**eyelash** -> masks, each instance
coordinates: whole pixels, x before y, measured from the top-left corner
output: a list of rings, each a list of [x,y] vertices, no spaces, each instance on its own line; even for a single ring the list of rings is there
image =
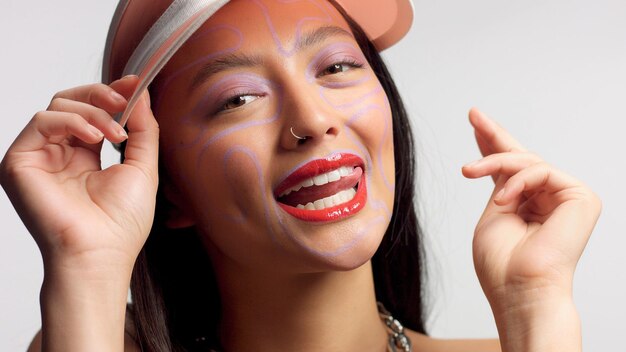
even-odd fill
[[[258,94],[250,92],[239,92],[225,99],[218,105],[219,107],[216,113],[222,113],[239,108],[263,96],[262,94]],[[343,73],[351,69],[358,69],[363,67],[364,65],[352,59],[344,59],[326,67],[318,76],[319,77],[341,73]],[[232,103],[235,99],[239,99],[244,97],[253,97],[255,98],[249,101],[245,101],[240,105],[233,107],[229,108],[228,105]],[[349,69],[344,70],[339,72],[326,72],[330,69],[337,66],[345,66],[349,66]]]
[[[352,59],[344,59],[342,60],[337,62],[332,64],[332,65],[326,67],[319,75],[320,76],[332,75],[334,74],[346,72],[347,70],[342,71],[333,73],[326,73],[326,71],[336,66],[341,66],[346,65],[350,67],[351,69],[355,69],[362,68],[364,65]]]
[[[239,92],[223,100],[219,105],[217,113],[225,112],[236,109],[245,105],[248,103],[253,101],[264,95],[250,92]],[[237,99],[243,98],[246,97],[254,97],[254,99],[247,101],[243,101],[243,104],[234,107],[228,108],[227,106]]]

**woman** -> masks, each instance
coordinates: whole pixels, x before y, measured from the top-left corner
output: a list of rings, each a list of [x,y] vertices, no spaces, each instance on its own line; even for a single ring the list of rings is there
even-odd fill
[[[2,184],[42,251],[46,270],[42,293],[43,350],[129,350],[216,350],[380,351],[404,341],[400,335],[396,342],[380,320],[377,299],[409,329],[404,331],[416,350],[497,350],[497,341],[439,341],[425,336],[421,313],[419,241],[413,206],[411,136],[398,94],[369,40],[340,12],[357,15],[354,7],[322,1],[230,1],[204,23],[167,64],[133,110],[126,103],[146,75],[125,77],[109,84],[80,87],[57,93],[46,112],[37,114],[9,150],[2,163]],[[466,177],[492,176],[496,182],[494,193],[477,227],[474,242],[475,267],[498,326],[503,351],[574,351],[580,349],[579,323],[570,295],[573,271],[599,213],[600,203],[588,188],[525,151],[511,136],[476,110],[469,115],[485,158],[464,168]],[[98,156],[103,136],[116,144],[126,140],[123,163],[101,171]],[[135,45],[112,51],[110,79],[119,79]],[[134,326],[124,339],[125,303],[132,272]],[[127,135],[108,113],[130,112]],[[145,31],[156,20],[145,7],[145,17],[130,16]],[[372,1],[374,8],[384,8],[381,2]]]

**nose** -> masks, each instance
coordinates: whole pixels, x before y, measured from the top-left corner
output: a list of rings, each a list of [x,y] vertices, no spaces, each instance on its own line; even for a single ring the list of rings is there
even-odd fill
[[[321,94],[314,89],[303,89],[303,83],[294,89],[286,88],[283,93],[284,97],[283,110],[281,116],[282,122],[280,136],[281,140],[280,143],[283,148],[289,150],[293,150],[298,148],[309,147],[334,140],[339,135],[344,120],[341,111],[332,107],[322,99]]]

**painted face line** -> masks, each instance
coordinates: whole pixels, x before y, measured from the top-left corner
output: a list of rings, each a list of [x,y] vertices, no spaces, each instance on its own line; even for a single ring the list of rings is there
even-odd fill
[[[385,221],[385,216],[378,216],[374,218],[358,230],[357,234],[355,236],[351,241],[332,251],[323,251],[312,248],[297,236],[290,231],[285,223],[281,213],[279,205],[276,202],[275,207],[275,212],[282,230],[290,240],[300,247],[313,254],[328,258],[332,258],[342,254],[356,246],[360,241],[364,239],[371,229],[377,224]]]
[[[371,233],[373,227],[391,217],[386,202],[363,193],[361,199],[357,201],[359,208],[344,210],[347,212],[364,209],[367,204],[374,212],[348,234],[350,239],[337,244],[341,246],[328,250],[319,249],[314,243],[307,243],[307,239],[292,224],[291,219],[274,197],[267,193],[266,176],[261,167],[260,156],[266,155],[241,144],[229,146],[223,143],[219,145],[227,148],[223,155],[223,173],[234,195],[238,192],[237,183],[233,181],[241,172],[241,164],[250,165],[250,176],[247,176],[254,193],[259,193],[263,213],[258,215],[258,225],[265,226],[273,242],[281,246],[285,245],[284,237],[310,253],[329,258],[342,254],[354,247]],[[327,87],[320,88],[319,94],[327,104],[336,110],[344,110],[351,108],[350,112],[344,111],[336,111],[343,116],[352,116],[342,123],[346,130],[351,130],[347,135],[361,153],[353,153],[363,155],[368,167],[364,169],[361,181],[363,185],[362,190],[366,190],[371,184],[369,177],[372,173],[372,158],[354,130],[356,122],[360,125],[366,122],[360,118],[369,112],[382,111],[383,107],[370,101],[383,91],[379,84],[370,91],[341,103],[334,102],[328,89],[349,87],[374,81],[369,74],[365,77],[349,82],[327,82]],[[193,141],[174,147],[176,151],[182,153],[189,147],[198,147],[196,171],[212,166],[206,166],[207,152],[215,142],[245,129],[270,124],[278,120],[282,115],[285,102],[285,93],[273,83],[257,75],[255,83],[264,80],[270,91],[278,91],[272,95],[276,102],[276,111],[268,113],[259,120],[246,120],[209,135],[209,131],[200,124],[196,125],[198,133]],[[260,0],[250,0],[262,10],[278,52],[284,56],[292,56],[295,52],[297,43],[302,36],[301,27],[309,21],[332,22],[330,17],[304,17],[298,20],[295,31],[296,39],[292,48],[286,48],[281,41],[267,7]],[[248,198],[234,199],[234,213],[225,215],[231,223],[243,225],[251,223],[253,212],[249,212],[250,204],[244,204]],[[389,139],[389,117],[386,113],[383,133],[380,143],[376,148],[378,159],[375,164],[389,189],[389,183],[382,169],[381,161],[383,146]],[[219,89],[211,85],[213,93],[207,92],[200,103],[180,120],[185,124],[191,124],[191,115],[196,116],[202,112],[210,99]],[[200,64],[225,53],[221,52],[195,61],[195,65]],[[332,217],[345,217],[343,208],[333,209]],[[321,13],[330,14],[317,1],[305,1],[321,9]],[[229,52],[235,52],[245,39],[240,31],[238,48],[228,48]],[[303,0],[273,0],[285,4],[303,2]],[[197,183],[199,175],[191,175]],[[241,74],[249,79],[253,74]],[[271,39],[267,36],[267,42],[271,44]],[[339,43],[348,46],[355,47],[346,43]],[[352,109],[358,110],[351,114]],[[326,6],[332,6],[325,1]],[[172,77],[166,83],[171,83]],[[178,71],[189,69],[186,67]]]
[[[264,175],[257,155],[250,149],[241,145],[235,145],[228,149],[225,154],[223,160],[223,167],[227,176],[230,176],[227,171],[232,160],[236,154],[241,154],[248,158],[255,166],[254,171],[256,172],[258,183],[258,189],[260,193],[260,197],[263,201],[264,215],[268,232],[272,241],[280,246],[281,244],[277,239],[271,225],[270,208],[267,198],[263,192],[265,181]],[[245,213],[240,216],[231,216],[235,219],[245,217]],[[238,208],[245,209],[247,207],[240,204]],[[232,187],[236,187],[236,185],[231,184]],[[249,222],[244,219],[244,222]]]
[[[276,121],[280,115],[282,110],[283,93],[281,89],[272,82],[254,74],[242,73],[244,74],[234,74],[226,77],[209,87],[205,96],[196,106],[192,111],[181,119],[188,122],[191,117],[204,114],[203,108],[207,105],[207,100],[210,100],[211,92],[218,90],[220,86],[234,80],[240,79],[249,81],[268,88],[276,94],[279,101],[277,109],[272,116],[258,120],[247,120],[232,126],[210,136],[205,140],[207,134],[207,130],[201,127],[202,123],[198,125],[198,132],[195,138],[190,142],[173,146],[166,151],[167,156],[175,152],[180,152],[196,146],[202,142],[202,147],[197,159],[197,167],[200,167],[203,155],[210,146],[217,141],[229,135],[243,130],[249,128],[272,123]]]
[[[394,185],[390,182],[388,178],[385,174],[382,165],[382,148],[385,143],[389,137],[389,128],[391,117],[389,114],[389,106],[387,103],[387,109],[382,108],[381,106],[375,105],[371,105],[364,108],[355,114],[350,118],[346,124],[346,126],[352,126],[359,119],[365,115],[372,110],[380,110],[384,115],[384,127],[382,135],[381,142],[377,150],[377,165],[380,175],[381,175],[386,187],[390,191],[394,191]],[[352,134],[350,136],[353,142],[360,146],[359,148],[365,148]],[[371,163],[371,160],[367,161]]]
[[[378,105],[369,105],[357,112],[350,118],[346,124],[346,126],[352,126],[358,120],[372,110],[378,110],[385,114],[383,121],[384,121],[384,126],[380,143],[377,149],[377,167],[386,187],[389,191],[394,191],[394,186],[385,174],[382,165],[382,149],[389,136],[389,126],[391,118],[388,112],[389,107],[386,109]],[[359,149],[365,148],[355,137],[354,135],[350,135],[351,140],[356,144],[359,145]],[[369,160],[370,164],[373,161]]]
[[[364,238],[372,227],[386,220],[384,216],[378,216],[369,221],[366,225],[362,227],[351,241],[332,251],[325,251],[317,250],[311,247],[292,233],[287,227],[280,212],[278,205],[274,203],[274,210],[280,226],[283,233],[287,235],[286,237],[292,241],[300,247],[313,254],[329,258],[335,257],[344,253],[352,248]],[[227,171],[232,158],[238,154],[243,155],[253,162],[258,179],[258,184],[259,190],[262,190],[265,182],[258,158],[254,152],[248,148],[240,145],[235,145],[226,152],[223,160],[224,168]],[[282,246],[276,237],[276,233],[272,230],[270,212],[271,205],[264,199],[263,204],[266,224],[270,237],[275,244]],[[383,203],[374,206],[377,208],[383,208],[388,214],[388,210],[382,201],[376,203]],[[232,219],[242,219],[243,216],[234,216],[228,216]],[[238,223],[245,222],[245,218],[244,221],[235,221]]]
[[[382,163],[383,159],[383,147],[386,143],[390,136],[390,122],[392,117],[390,115],[390,109],[389,104],[387,109],[381,109],[384,115],[388,115],[384,117],[384,128],[382,133],[381,142],[377,150],[377,163],[378,169],[385,185],[388,190],[393,192],[395,188],[395,178],[390,181],[384,171]]]
[[[338,104],[334,103],[326,96],[325,92],[329,89],[321,86],[319,89],[319,93],[321,97],[325,102],[331,106],[336,109],[342,110],[350,108],[367,101],[371,97],[384,92],[383,88],[379,86],[374,88],[370,91],[359,97],[357,97],[353,100],[348,102]]]
[[[296,45],[300,40],[302,36],[301,28],[306,22],[313,21],[317,21],[327,23],[331,23],[332,19],[327,10],[323,8],[317,2],[307,1],[319,9],[326,16],[322,17],[303,17],[297,22],[296,27],[294,45],[291,49],[286,49],[283,45],[277,32],[268,8],[259,0],[252,0],[261,10],[276,46],[277,50],[285,57],[289,57],[295,54],[297,47]],[[301,1],[298,0],[294,1],[281,1],[282,3],[287,4],[299,2]]]
[[[238,38],[235,44],[229,47],[198,59],[186,65],[169,76],[161,86],[157,101],[161,101],[172,82],[190,69],[210,61],[218,57],[226,55],[234,52],[240,48],[243,42],[243,35],[239,29],[235,27],[227,25],[218,25],[213,27],[212,27],[205,31],[195,33],[188,41],[187,45],[191,44],[195,41],[200,40],[204,37],[220,31],[230,31]]]
[[[197,167],[201,167],[201,160],[204,154],[211,145],[220,139],[231,134],[253,127],[270,124],[276,121],[282,112],[282,94],[277,98],[281,101],[278,105],[277,111],[271,116],[267,118],[260,120],[253,120],[245,121],[241,123],[226,129],[210,137],[207,141],[202,144],[201,150],[198,156],[197,163]]]
[[[338,61],[347,60],[352,60],[365,65],[367,61],[360,52],[360,49],[356,48],[352,43],[340,42],[338,43],[333,43],[327,46],[315,55],[307,67],[306,74],[307,81],[310,83],[314,82],[316,78],[315,75],[325,67]],[[351,82],[340,82],[343,85],[349,86]],[[359,83],[358,79],[355,83]],[[337,88],[342,87],[337,85]]]
[[[203,97],[187,116],[183,117],[182,121],[187,123],[191,118],[199,116],[207,118],[213,118],[207,116],[216,112],[219,107],[215,104],[221,104],[226,100],[237,94],[242,90],[255,94],[261,94],[272,95],[273,91],[278,91],[280,87],[269,80],[255,74],[249,73],[235,73],[222,78],[217,82],[213,84],[204,92]],[[204,122],[200,121],[199,126]]]

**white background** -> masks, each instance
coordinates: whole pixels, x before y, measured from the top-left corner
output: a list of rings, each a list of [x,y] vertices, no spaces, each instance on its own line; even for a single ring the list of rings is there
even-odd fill
[[[428,326],[433,337],[496,337],[495,325],[472,268],[471,247],[472,231],[490,192],[490,180],[469,181],[460,176],[460,166],[479,157],[466,116],[471,105],[479,107],[511,131],[525,146],[589,184],[604,200],[604,212],[577,270],[574,296],[583,321],[585,351],[622,351],[626,326],[626,224],[623,177],[626,172],[626,107],[626,0],[538,0],[516,1],[486,0],[417,0],[415,23],[407,39],[385,53],[413,120],[419,142],[420,195],[429,251],[431,313]],[[45,109],[53,93],[66,88],[99,80],[100,63],[108,24],[115,6],[115,0],[86,1],[82,0],[31,1],[3,0],[0,10],[0,153],[4,153],[17,134],[36,111]],[[43,273],[39,252],[4,194],[0,194],[0,210],[2,225],[0,253],[0,351],[23,351],[40,325],[38,295]],[[118,158],[108,149],[105,160]]]

